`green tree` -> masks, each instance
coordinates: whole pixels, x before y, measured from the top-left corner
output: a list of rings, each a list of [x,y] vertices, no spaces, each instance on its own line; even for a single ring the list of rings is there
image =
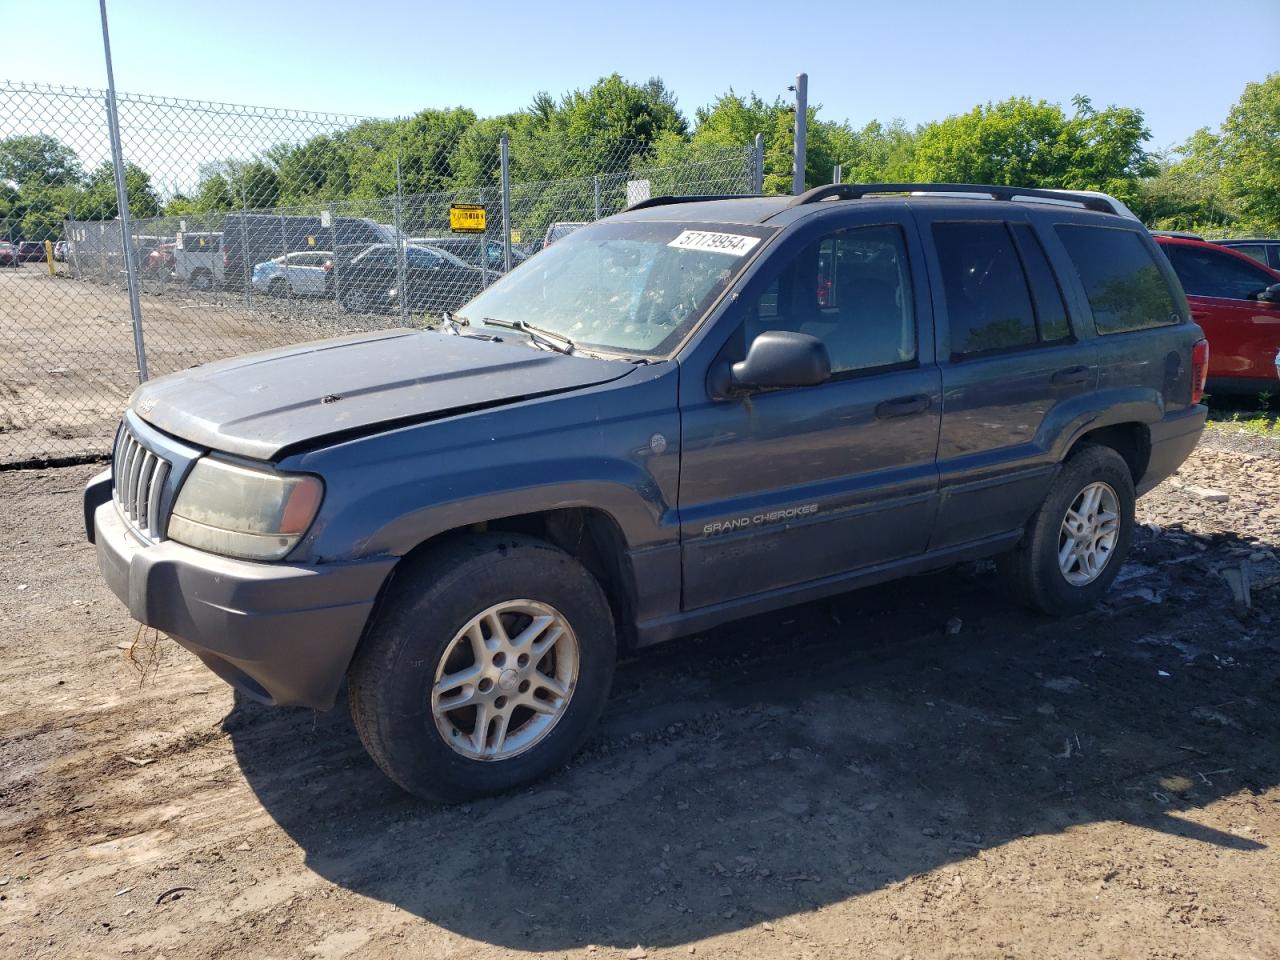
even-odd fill
[[[916,134],[913,165],[914,179],[924,182],[968,182],[1041,187],[1104,190],[1126,200],[1136,197],[1140,179],[1156,170],[1143,145],[1150,139],[1141,110],[1113,106],[1098,112],[1086,96],[1074,98],[1075,114],[1068,117],[1058,105],[1017,96],[927,125]]]
[[[77,194],[70,209],[71,219],[84,220],[113,220],[119,213],[113,167],[111,161],[104,161],[90,174],[84,191]],[[151,183],[151,176],[134,163],[125,162],[125,183],[131,218],[138,219],[154,217],[160,213],[160,201]]]
[[[64,186],[81,183],[83,172],[76,152],[53,136],[41,134],[11,136],[0,141],[0,179],[12,181],[19,188],[37,182],[49,186]]]
[[[1280,72],[1270,74],[1263,82],[1247,84],[1241,98],[1232,108],[1223,126],[1220,140],[1222,186],[1238,206],[1244,228],[1273,234],[1280,231]]]

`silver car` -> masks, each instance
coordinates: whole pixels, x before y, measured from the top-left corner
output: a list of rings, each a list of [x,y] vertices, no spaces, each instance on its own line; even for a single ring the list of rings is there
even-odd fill
[[[332,253],[327,251],[306,251],[293,253],[254,265],[252,283],[255,290],[279,297],[292,296],[323,297],[328,296],[332,288]]]

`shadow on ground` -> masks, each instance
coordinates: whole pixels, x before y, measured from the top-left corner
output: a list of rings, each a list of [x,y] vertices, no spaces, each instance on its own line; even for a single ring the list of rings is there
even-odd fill
[[[1280,777],[1280,746],[1273,731],[1280,701],[1277,590],[1258,591],[1254,609],[1239,621],[1211,564],[1241,547],[1230,538],[1201,542],[1173,531],[1155,539],[1145,534],[1106,607],[1073,621],[1050,621],[1008,610],[989,571],[979,566],[918,578],[734,625],[643,654],[621,667],[601,731],[569,769],[529,791],[455,808],[429,807],[402,795],[364,756],[343,707],[323,716],[239,703],[226,720],[242,770],[270,814],[306,852],[309,868],[342,887],[390,903],[467,937],[521,949],[680,944],[844,900],[1026,836],[1053,834],[1077,825],[1118,820],[1244,854],[1263,849],[1257,841],[1196,823],[1199,809],[1225,795],[1267,789]],[[954,636],[943,627],[953,616],[963,623]]]

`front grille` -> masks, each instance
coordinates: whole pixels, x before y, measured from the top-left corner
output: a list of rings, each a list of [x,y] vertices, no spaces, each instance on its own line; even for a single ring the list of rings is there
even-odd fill
[[[170,463],[143,446],[130,430],[127,422],[120,429],[113,460],[113,493],[116,504],[128,524],[138,533],[150,540],[160,539],[163,529],[161,498],[170,469]]]

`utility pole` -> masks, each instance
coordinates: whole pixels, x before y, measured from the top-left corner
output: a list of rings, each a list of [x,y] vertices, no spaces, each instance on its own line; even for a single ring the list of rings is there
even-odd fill
[[[807,73],[801,73],[796,76],[796,83],[788,89],[795,92],[795,119],[793,177],[793,195],[799,195],[805,191],[806,144],[807,130]]]

